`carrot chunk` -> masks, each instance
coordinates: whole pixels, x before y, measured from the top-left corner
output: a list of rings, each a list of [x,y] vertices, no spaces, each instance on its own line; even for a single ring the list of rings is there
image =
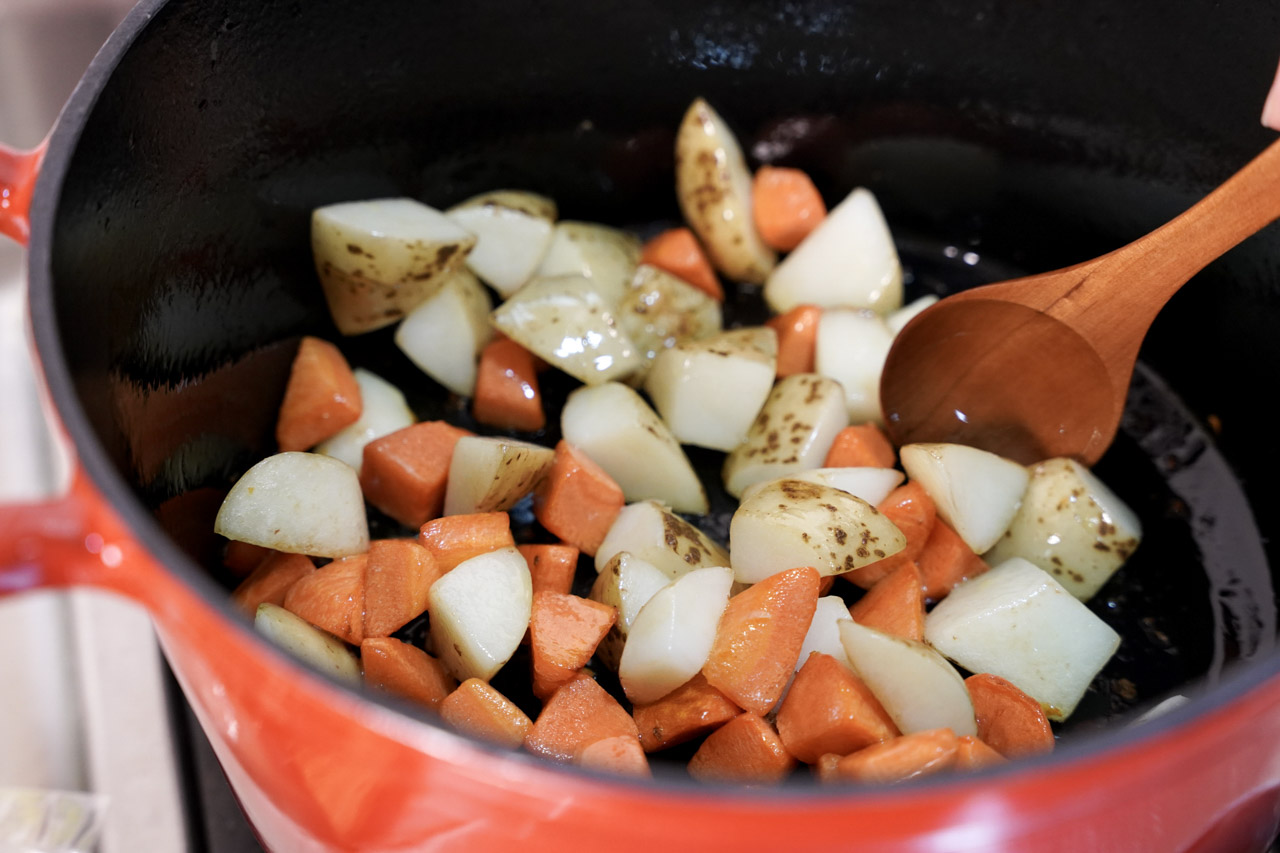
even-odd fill
[[[283,599],[283,607],[312,624],[354,645],[359,645],[363,639],[365,574],[368,557],[367,552],[336,560],[302,577],[289,588]]]
[[[437,708],[443,720],[457,731],[512,749],[521,747],[533,723],[521,709],[482,679],[472,678],[465,681],[439,703]]]
[[[368,443],[364,450],[360,481],[365,498],[377,508],[408,527],[418,527],[441,512],[453,450],[459,438],[472,434],[441,421],[414,424]]]
[[[553,693],[534,722],[525,740],[525,747],[534,753],[561,762],[570,762],[583,747],[600,740],[616,736],[638,737],[638,730],[633,719],[613,697],[588,676],[579,675]]]
[[[576,572],[580,550],[572,545],[562,544],[525,544],[517,546],[529,566],[532,582],[532,588],[535,595],[541,591],[553,591],[567,594],[571,591]]]
[[[426,610],[428,589],[443,572],[438,567],[431,553],[411,538],[371,541],[366,570],[364,632],[365,637],[387,637]]]
[[[762,166],[755,174],[752,185],[753,220],[763,241],[777,251],[791,251],[826,218],[827,209],[821,195],[808,175],[799,169],[767,166]]]
[[[941,519],[937,519],[923,548],[917,559],[926,598],[936,600],[948,594],[955,585],[962,581],[984,573],[989,568],[980,556],[976,555],[951,527]]]
[[[862,467],[893,468],[897,462],[897,455],[885,434],[873,423],[848,426],[838,433],[824,462],[824,467]]]
[[[914,563],[905,563],[878,582],[849,608],[851,618],[858,623],[886,633],[923,642],[925,613],[923,587],[920,571]]]
[[[914,482],[907,482],[893,491],[876,508],[900,529],[906,539],[906,545],[902,551],[843,576],[864,589],[868,589],[904,564],[916,562],[927,543],[936,519],[936,505],[923,488]]]
[[[647,242],[642,248],[640,262],[656,267],[681,279],[706,293],[718,302],[724,302],[723,290],[703,249],[690,229],[682,227],[664,231]]]
[[[767,320],[766,325],[774,329],[778,337],[778,348],[776,375],[781,378],[796,374],[814,372],[817,330],[822,311],[820,307],[812,305],[799,305],[782,314]]]
[[[815,763],[822,755],[830,753],[844,755],[898,735],[899,731],[879,701],[861,679],[831,655],[814,652],[800,669],[777,714],[778,734],[789,753],[805,763]]]
[[[584,746],[576,753],[575,762],[582,767],[625,775],[648,777],[652,775],[647,758],[637,739],[628,735],[621,735],[600,740]]]
[[[821,761],[819,765],[826,773],[819,776],[825,781],[843,780],[874,784],[885,784],[903,781],[951,768],[955,763],[958,747],[958,739],[950,728],[942,728],[909,734],[856,751],[833,762]]]
[[[777,573],[747,588],[730,599],[720,619],[712,649],[702,671],[708,682],[745,710],[764,715],[775,705],[795,670],[797,659],[814,614],[818,597],[819,575],[814,568],[804,567]]]
[[[441,517],[428,522],[421,527],[418,542],[431,553],[440,575],[446,573],[467,559],[507,547],[514,547],[514,540],[510,528],[508,513],[499,511]]]
[[[236,588],[232,595],[233,602],[252,618],[259,605],[265,603],[282,606],[287,592],[300,579],[315,571],[314,563],[308,556],[279,552],[269,552],[269,556]]]
[[[417,647],[390,637],[365,638],[361,645],[361,658],[366,684],[401,696],[429,707],[436,707],[456,688],[457,682],[441,662]]]
[[[223,554],[223,565],[234,575],[242,578],[247,576],[260,566],[265,559],[275,552],[270,548],[236,540],[229,540],[226,545]]]
[[[617,611],[614,607],[560,592],[542,591],[534,594],[529,628],[533,676],[533,693],[544,700],[570,680],[588,663],[598,645],[616,621]]]
[[[795,758],[789,754],[775,731],[760,715],[748,711],[739,715],[711,733],[689,761],[688,771],[693,778],[703,781],[720,781],[753,784],[768,784],[780,782],[796,766]]]
[[[621,488],[602,468],[573,446],[562,440],[556,446],[553,464],[534,492],[534,514],[541,525],[563,541],[576,547],[589,556],[594,556],[625,502]]]
[[[716,728],[741,713],[741,709],[720,691],[709,684],[703,674],[699,673],[686,683],[653,703],[638,705],[633,708],[633,717],[639,729],[640,743],[646,752],[654,752],[692,740]]]
[[[332,436],[359,418],[362,406],[360,390],[350,366],[338,348],[330,342],[309,336],[303,338],[293,362],[276,426],[276,436],[280,451],[304,451]]]
[[[546,422],[533,354],[505,336],[486,345],[480,356],[473,401],[473,414],[478,422],[501,429],[532,431],[543,429]]]
[[[959,737],[954,768],[958,770],[978,770],[987,767],[1007,763],[1007,759],[980,739],[970,735]]]
[[[978,673],[965,680],[974,706],[979,738],[1007,759],[1038,754],[1052,751],[1055,744],[1054,734],[1042,707],[1038,702],[1007,680],[989,673]]]

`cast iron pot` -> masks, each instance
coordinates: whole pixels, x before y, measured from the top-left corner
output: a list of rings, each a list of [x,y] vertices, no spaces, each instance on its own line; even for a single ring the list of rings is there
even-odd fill
[[[1085,1],[1072,4],[859,2],[420,2],[145,0],[104,47],[40,152],[0,154],[0,212],[5,232],[25,239],[29,201],[31,319],[46,383],[80,465],[69,495],[46,505],[0,509],[0,589],[90,583],[134,597],[150,608],[167,655],[257,833],[271,851],[457,849],[839,848],[872,851],[1228,851],[1264,848],[1280,816],[1280,683],[1269,553],[1276,523],[1274,429],[1261,410],[1279,366],[1280,243],[1274,230],[1253,238],[1182,291],[1151,331],[1123,434],[1100,468],[1145,518],[1147,543],[1092,606],[1125,633],[1125,644],[1054,755],[981,774],[876,790],[794,784],[768,792],[696,786],[672,771],[645,783],[601,777],[498,751],[437,727],[425,714],[330,683],[271,648],[228,604],[210,523],[223,491],[253,461],[271,451],[271,424],[298,336],[336,336],[320,300],[308,250],[308,212],[318,204],[387,195],[413,195],[441,208],[479,190],[512,185],[551,194],[566,217],[641,226],[672,219],[671,132],[692,97],[705,95],[738,130],[754,159],[806,167],[833,201],[858,184],[875,190],[899,239],[915,292],[960,287],[1007,273],[1048,269],[1101,254],[1167,220],[1271,141],[1256,119],[1275,61],[1275,5]],[[346,342],[350,357],[403,384],[421,416],[465,417],[465,408],[399,361],[385,334]],[[1192,701],[1143,725],[1127,712],[1177,693]]]

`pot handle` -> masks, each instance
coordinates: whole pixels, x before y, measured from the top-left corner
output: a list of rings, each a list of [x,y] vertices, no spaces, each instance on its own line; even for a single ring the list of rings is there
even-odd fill
[[[27,243],[29,235],[28,211],[39,167],[46,149],[47,140],[32,150],[20,151],[0,144],[0,233],[23,245]]]

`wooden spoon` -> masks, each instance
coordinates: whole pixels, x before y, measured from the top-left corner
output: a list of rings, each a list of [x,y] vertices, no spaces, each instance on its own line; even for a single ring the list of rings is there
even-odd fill
[[[887,358],[881,380],[881,400],[888,430],[898,444],[927,441],[962,443],[986,449],[1026,464],[1065,455],[1092,466],[1111,443],[1119,423],[1139,346],[1160,309],[1192,276],[1238,243],[1280,217],[1280,142],[1276,142],[1200,202],[1156,231],[1102,257],[1053,272],[971,289],[945,298],[916,317],[899,333]]]

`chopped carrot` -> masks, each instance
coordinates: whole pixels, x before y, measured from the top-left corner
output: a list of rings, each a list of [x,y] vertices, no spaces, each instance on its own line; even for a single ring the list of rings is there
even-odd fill
[[[363,639],[365,569],[369,558],[366,552],[336,560],[302,577],[290,587],[283,600],[283,607],[312,624],[354,645],[359,645]]]
[[[886,633],[923,642],[925,613],[923,588],[919,568],[913,563],[905,563],[877,583],[849,608],[850,616],[855,622]]]
[[[374,440],[365,446],[360,480],[365,499],[380,510],[408,527],[418,527],[441,512],[453,450],[457,440],[472,433],[440,421],[415,424]]]
[[[535,490],[534,513],[540,524],[566,543],[573,545],[589,556],[594,556],[625,502],[621,488],[601,467],[576,448],[562,440],[556,444],[554,463]]]
[[[571,545],[563,544],[524,544],[517,546],[529,566],[532,582],[532,588],[535,595],[541,591],[553,591],[567,594],[571,592],[579,557],[579,549]]]
[[[262,564],[264,560],[273,553],[272,549],[242,541],[231,540],[226,543],[223,554],[223,564],[234,575],[238,577],[246,577]]]
[[[955,764],[959,740],[950,728],[942,728],[908,734],[864,748],[841,758],[833,764],[827,761],[829,775],[824,777],[824,781],[839,780],[878,784],[887,784],[906,780],[948,769]]]
[[[269,556],[236,588],[232,595],[233,602],[252,618],[262,602],[282,606],[289,589],[300,579],[312,573],[315,569],[313,561],[305,555],[270,552]]]
[[[543,429],[546,422],[533,354],[510,339],[503,338],[489,342],[480,355],[473,402],[473,414],[478,422],[501,429],[532,431]]]
[[[879,701],[860,678],[831,655],[814,652],[800,669],[777,714],[777,731],[788,752],[803,762],[814,763],[824,754],[831,753],[842,755],[897,736],[899,731]]]
[[[692,740],[716,728],[741,713],[741,709],[717,689],[708,684],[704,675],[699,673],[686,683],[654,702],[633,707],[633,715],[640,732],[640,743],[646,752],[654,752]]]
[[[688,772],[693,778],[703,781],[716,781],[763,784],[777,783],[786,777],[796,764],[795,758],[789,754],[773,728],[760,715],[747,711],[734,718],[710,734],[689,761]]]
[[[1009,681],[989,673],[980,673],[968,677],[965,682],[974,706],[979,738],[1006,758],[1015,758],[1053,751],[1055,743],[1054,735],[1044,711],[1038,702]]]
[[[826,596],[830,591],[834,585],[836,575],[827,575],[820,578],[818,593],[819,597]]]
[[[514,539],[511,532],[509,515],[505,512],[493,512],[457,515],[437,518],[422,525],[418,541],[433,555],[439,574],[445,574],[467,559],[508,547],[514,547]]]
[[[429,707],[437,707],[457,686],[457,682],[440,661],[415,646],[390,637],[365,638],[361,645],[361,658],[366,684],[401,696]]]
[[[276,425],[276,436],[280,451],[304,451],[332,436],[359,418],[362,406],[360,390],[350,366],[338,348],[330,342],[309,336],[302,339],[293,363]]]
[[[559,592],[543,591],[534,594],[529,627],[533,676],[533,693],[544,700],[570,680],[589,662],[598,645],[616,621],[616,608],[598,602]]]
[[[812,305],[800,305],[767,321],[766,325],[774,329],[778,337],[778,348],[776,375],[781,378],[796,374],[814,372],[817,330],[822,311],[820,307]]]
[[[753,218],[756,228],[764,242],[777,251],[791,251],[826,218],[827,209],[821,195],[808,175],[800,169],[763,166],[755,174],[752,185]]]
[[[904,564],[915,562],[925,547],[934,526],[936,515],[936,507],[934,502],[920,485],[912,481],[904,484],[893,491],[877,507],[878,511],[889,519],[906,537],[906,545],[902,551],[843,576],[864,589],[868,589]]]
[[[897,464],[897,455],[885,434],[873,422],[846,427],[837,434],[824,462],[824,467],[859,467],[892,468]]]
[[[795,670],[799,653],[815,612],[818,595],[819,575],[814,568],[804,567],[777,573],[749,587],[731,598],[720,618],[713,646],[702,671],[708,682],[745,710],[766,714],[777,702]]]
[[[984,573],[989,568],[980,556],[976,555],[951,527],[941,519],[937,519],[923,548],[917,559],[926,598],[936,600],[946,596],[957,583]]]
[[[579,749],[575,757],[575,762],[585,768],[631,776],[648,777],[652,775],[645,753],[637,739],[629,735],[622,735],[602,739],[586,745]]]
[[[594,742],[616,736],[638,737],[638,730],[633,719],[614,698],[587,675],[579,675],[552,693],[534,723],[525,740],[526,748],[536,754],[561,762],[570,762],[581,748]]]
[[[515,749],[523,745],[525,738],[533,724],[529,717],[516,705],[482,679],[469,678],[440,702],[437,708],[443,720],[455,730],[504,747]]]
[[[444,573],[438,567],[432,554],[413,539],[389,539],[371,541],[366,571],[364,631],[365,637],[387,637],[426,610],[428,588]]]
[[[958,742],[955,765],[955,770],[978,770],[987,767],[1007,763],[1007,759],[983,741],[971,735],[959,737]]]
[[[681,279],[709,295],[718,302],[724,302],[723,290],[704,251],[691,230],[685,227],[664,231],[647,242],[642,248],[640,262],[656,267]]]

